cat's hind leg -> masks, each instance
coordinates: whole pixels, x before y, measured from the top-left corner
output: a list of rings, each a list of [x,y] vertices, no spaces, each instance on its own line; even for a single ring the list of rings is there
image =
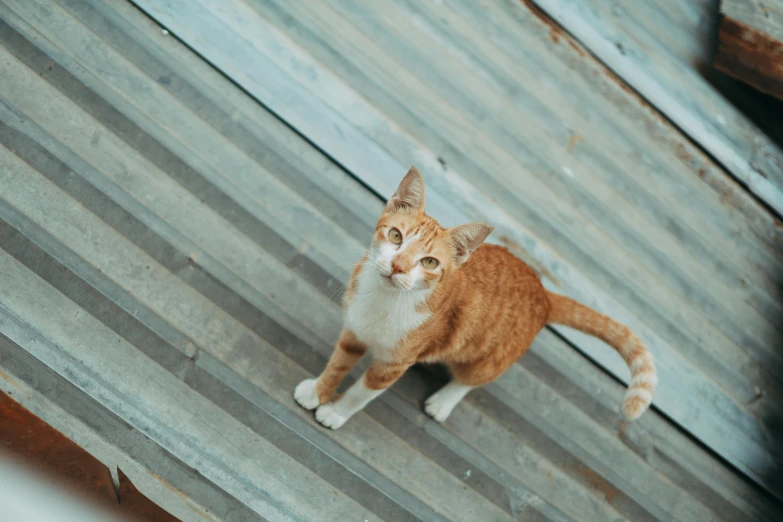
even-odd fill
[[[438,422],[444,422],[458,403],[470,390],[493,381],[503,373],[520,355],[519,351],[499,349],[494,349],[489,356],[470,362],[454,363],[448,364],[453,380],[425,401],[425,411]],[[530,343],[524,344],[525,350]]]
[[[441,423],[445,421],[451,413],[454,408],[464,397],[470,391],[476,386],[466,385],[453,380],[436,392],[425,401],[425,410],[432,418]]]

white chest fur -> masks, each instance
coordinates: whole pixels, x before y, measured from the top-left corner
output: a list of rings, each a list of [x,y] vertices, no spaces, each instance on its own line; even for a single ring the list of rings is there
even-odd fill
[[[346,314],[346,326],[356,335],[359,340],[368,345],[370,352],[375,359],[383,360],[389,358],[394,347],[411,331],[425,322],[431,313],[416,311],[426,299],[427,294],[419,291],[404,292],[396,288],[388,287],[372,266],[364,266],[359,275],[355,294],[348,304]]]

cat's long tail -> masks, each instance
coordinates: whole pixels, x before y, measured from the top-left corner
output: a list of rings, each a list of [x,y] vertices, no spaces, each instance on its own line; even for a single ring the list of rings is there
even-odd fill
[[[551,304],[548,323],[561,324],[599,338],[617,350],[631,369],[631,381],[625,396],[623,410],[625,417],[631,420],[638,418],[651,404],[654,391],[658,380],[653,358],[644,345],[628,327],[565,296],[548,293],[548,297]]]

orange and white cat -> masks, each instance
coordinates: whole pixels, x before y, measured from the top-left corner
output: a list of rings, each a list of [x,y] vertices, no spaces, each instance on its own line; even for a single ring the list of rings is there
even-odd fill
[[[345,325],[336,347],[321,376],[300,382],[293,395],[302,407],[316,410],[317,421],[335,430],[391,385],[414,363],[443,363],[449,368],[453,380],[426,400],[425,410],[436,420],[443,423],[457,404],[471,389],[493,381],[526,352],[539,330],[548,323],[564,324],[597,337],[616,349],[630,367],[632,379],[625,397],[623,411],[628,420],[638,418],[650,405],[657,379],[653,358],[638,338],[627,327],[568,298],[547,292],[531,268],[504,248],[482,243],[492,230],[487,224],[473,223],[445,229],[425,213],[425,185],[420,173],[412,167],[386,206],[376,226],[371,249],[354,270],[345,294]],[[373,359],[363,376],[336,400],[335,393],[343,379],[367,352]]]

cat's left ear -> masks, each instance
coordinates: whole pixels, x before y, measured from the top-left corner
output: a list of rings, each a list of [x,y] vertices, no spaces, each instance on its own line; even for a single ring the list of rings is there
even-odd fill
[[[423,212],[425,201],[425,188],[424,181],[422,176],[416,167],[411,167],[403,179],[392,197],[388,202],[386,208],[388,210],[408,209],[417,212]]]
[[[463,264],[468,259],[470,255],[489,235],[494,230],[492,226],[481,223],[471,223],[455,227],[449,230],[454,248],[455,258],[459,265]]]

